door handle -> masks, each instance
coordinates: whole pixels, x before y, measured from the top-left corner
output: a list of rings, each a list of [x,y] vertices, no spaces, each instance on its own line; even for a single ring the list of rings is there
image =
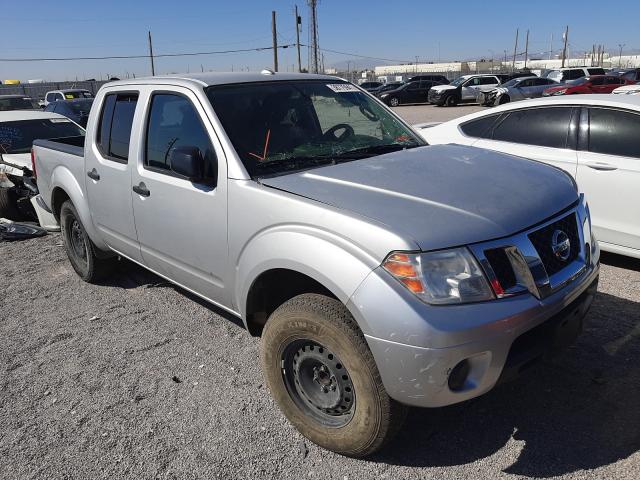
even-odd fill
[[[615,166],[607,163],[597,162],[592,162],[584,164],[590,168],[601,171],[610,171],[617,170],[618,167]]]
[[[100,176],[95,168],[91,169],[93,170],[87,172],[87,176],[93,180],[98,181],[100,180]]]
[[[149,197],[150,196],[150,192],[147,188],[143,181],[138,184],[140,185],[136,185],[132,187],[132,190],[136,193],[140,195],[145,197]]]

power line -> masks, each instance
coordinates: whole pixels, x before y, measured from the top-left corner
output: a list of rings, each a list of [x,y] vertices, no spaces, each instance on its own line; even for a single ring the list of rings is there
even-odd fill
[[[364,55],[353,53],[339,51],[323,48],[318,48],[319,50],[327,52],[339,54],[354,57],[364,58],[368,59],[388,61],[392,62],[409,63],[413,62],[410,60],[388,59],[389,58],[376,57]],[[304,47],[306,45],[300,44]]]
[[[0,62],[25,62],[48,61],[68,61],[91,60],[129,59],[138,59],[143,58],[148,59],[150,55],[116,55],[110,56],[86,57],[32,58],[0,58]],[[269,50],[273,50],[273,46],[263,47],[241,49],[200,52],[171,53],[163,54],[154,54],[154,58],[191,56],[210,55],[221,54],[238,53]],[[295,43],[276,46],[282,48],[294,47]]]

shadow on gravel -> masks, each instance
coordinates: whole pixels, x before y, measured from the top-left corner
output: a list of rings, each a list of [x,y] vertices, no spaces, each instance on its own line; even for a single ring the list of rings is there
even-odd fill
[[[551,477],[604,466],[626,458],[640,449],[640,304],[599,292],[587,318],[586,328],[577,344],[547,362],[542,363],[514,382],[503,385],[478,399],[438,410],[413,409],[403,429],[394,442],[371,460],[389,464],[415,466],[446,466],[468,464],[496,454],[512,437],[521,449],[515,458],[506,458],[511,464],[504,472],[530,477]],[[501,453],[506,455],[519,450],[517,446]]]
[[[241,319],[201,298],[194,294],[172,283],[165,280],[157,275],[129,260],[123,258],[117,261],[113,273],[96,284],[103,286],[116,287],[125,289],[144,288],[171,288],[180,293],[186,297],[236,325],[244,329],[244,325]]]
[[[607,252],[601,252],[601,263],[612,266],[616,267],[635,271],[640,273],[640,259],[633,258],[625,256]]]

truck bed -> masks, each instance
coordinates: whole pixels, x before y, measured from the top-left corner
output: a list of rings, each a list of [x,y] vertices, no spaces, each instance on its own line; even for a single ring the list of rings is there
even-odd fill
[[[74,136],[72,137],[64,137],[46,140],[42,140],[40,139],[34,140],[33,145],[46,148],[47,149],[66,153],[82,157],[84,153],[85,136]]]

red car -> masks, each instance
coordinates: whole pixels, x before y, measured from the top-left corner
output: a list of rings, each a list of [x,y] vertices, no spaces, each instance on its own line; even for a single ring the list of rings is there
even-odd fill
[[[554,86],[543,91],[543,96],[550,96],[574,94],[610,93],[615,89],[621,86],[633,83],[620,76],[608,75],[595,75],[584,77],[574,80],[569,81],[559,86]]]

